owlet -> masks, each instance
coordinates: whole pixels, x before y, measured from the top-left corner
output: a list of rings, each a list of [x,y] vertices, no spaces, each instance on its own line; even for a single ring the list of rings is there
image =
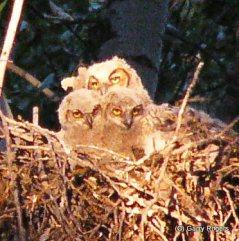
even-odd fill
[[[152,144],[149,138],[153,135],[156,130],[153,121],[151,122],[148,114],[147,107],[152,104],[145,103],[143,96],[142,90],[135,90],[124,87],[118,87],[110,89],[107,94],[103,96],[102,104],[103,110],[103,143],[104,147],[105,147],[123,155],[129,157],[133,159],[137,159],[148,153],[147,152],[153,149],[147,145],[152,145]]]
[[[126,87],[132,89],[139,89],[143,92],[145,92],[144,99],[145,97],[145,101],[150,98],[147,91],[143,86],[141,79],[135,70],[127,64],[125,60],[116,56],[111,59],[107,60],[103,62],[93,64],[87,68],[81,67],[78,69],[79,77],[76,77],[72,83],[72,78],[68,85],[64,80],[63,88],[71,87],[74,89],[80,88],[82,85],[82,81],[84,78],[84,87],[93,90],[98,90],[101,94],[105,94],[111,87],[115,87],[117,86],[122,87]]]
[[[101,96],[97,92],[86,89],[81,89],[72,92],[65,97],[60,105],[58,110],[59,118],[60,123],[62,128],[60,134],[66,147],[71,149],[78,145],[97,145],[100,129],[99,129],[101,122],[101,106],[100,104],[101,100]]]

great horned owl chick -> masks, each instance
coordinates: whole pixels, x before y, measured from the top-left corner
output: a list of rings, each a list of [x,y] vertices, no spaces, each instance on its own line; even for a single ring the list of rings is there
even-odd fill
[[[73,89],[77,89],[84,78],[85,89],[86,88],[99,91],[101,94],[105,94],[111,87],[119,86],[134,89],[139,89],[145,92],[144,99],[150,99],[148,93],[143,86],[141,79],[133,68],[129,66],[125,60],[116,56],[112,58],[103,62],[93,64],[87,68],[81,66],[78,70],[80,76],[74,80],[74,84],[69,82],[68,86],[65,82],[63,85],[68,87],[72,86]]]
[[[99,128],[101,121],[101,104],[100,106],[101,96],[97,92],[86,89],[81,89],[72,92],[65,97],[60,105],[58,110],[59,118],[60,123],[62,128],[60,135],[66,147],[70,148],[70,149],[77,145],[83,144],[84,145],[96,145],[97,143],[100,131]]]
[[[155,131],[154,125],[151,125],[151,122],[147,120],[151,117],[147,113],[147,109],[148,103],[145,103],[144,98],[141,97],[145,94],[140,90],[135,90],[124,87],[118,87],[116,88],[112,88],[107,94],[103,96],[103,101],[102,101],[104,125],[103,130],[104,137],[103,140],[103,145],[107,148],[131,158],[136,159],[141,158],[143,153],[144,155],[146,150],[151,149],[146,146],[150,143],[148,139]]]

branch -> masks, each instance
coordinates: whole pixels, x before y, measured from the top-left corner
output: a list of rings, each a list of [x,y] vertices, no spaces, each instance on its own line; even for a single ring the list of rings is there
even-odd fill
[[[9,61],[7,63],[7,68],[13,72],[26,80],[32,85],[37,88],[41,88],[40,87],[42,83],[39,80],[29,73],[21,68],[17,66],[13,63]],[[58,101],[59,97],[55,95],[55,93],[48,88],[43,88],[42,91],[47,97],[52,99],[56,101],[57,99]]]
[[[166,34],[171,36],[174,38],[178,39],[184,43],[184,44],[188,45],[193,48],[194,51],[198,51],[203,54],[207,56],[208,56],[208,58],[213,60],[221,69],[225,71],[226,69],[226,68],[218,59],[213,53],[213,52],[208,49],[208,45],[206,43],[202,42],[193,42],[185,37],[186,35],[185,33],[181,32],[176,27],[171,24],[167,24],[166,27],[165,32]]]
[[[225,240],[237,235],[238,223],[237,211],[238,203],[231,197],[237,197],[239,192],[235,183],[229,181],[238,175],[237,168],[238,164],[237,157],[238,144],[235,140],[234,135],[228,136],[226,145],[220,142],[220,147],[224,148],[219,159],[212,160],[210,156],[216,150],[209,148],[194,148],[189,151],[185,149],[184,153],[175,155],[174,151],[191,142],[196,144],[201,135],[196,133],[197,138],[180,142],[173,149],[169,146],[158,154],[151,157],[144,163],[136,166],[134,162],[115,154],[110,150],[103,152],[102,148],[79,145],[68,155],[64,151],[59,134],[42,128],[36,124],[25,122],[18,122],[2,115],[0,110],[0,119],[3,123],[2,138],[6,138],[8,151],[4,154],[0,152],[0,183],[5,185],[3,191],[0,184],[0,206],[3,211],[0,215],[0,221],[6,218],[7,229],[3,230],[3,235],[7,236],[13,229],[15,235],[17,217],[19,222],[18,230],[30,240],[38,236],[42,240],[78,240],[108,240],[112,237],[117,237],[118,241],[130,236],[132,240],[176,240],[179,232],[176,231],[176,225],[186,225],[200,226],[205,225],[224,226],[231,231],[225,233]],[[221,178],[221,172],[226,166],[228,174],[226,179]],[[220,135],[221,129],[214,128],[213,135]],[[182,239],[189,239],[190,235],[186,232]],[[187,137],[193,129],[181,134]],[[225,193],[222,197],[218,197],[217,191]],[[211,136],[210,125],[206,135]],[[41,212],[43,217],[39,219],[39,209]],[[218,175],[220,180],[220,185],[217,185]],[[37,228],[32,227],[32,223],[36,224]],[[227,162],[219,161],[226,158]],[[74,162],[76,166],[71,167]],[[220,214],[215,216],[214,212]],[[138,232],[134,232],[137,228]]]
[[[0,97],[0,110],[7,116],[11,118],[13,118],[13,115],[10,107],[4,94],[1,96]]]
[[[17,28],[21,14],[22,8],[24,1],[25,0],[15,0],[14,3],[12,13],[12,15],[9,23],[7,32],[3,47],[2,52],[0,58],[0,96],[2,95],[2,91],[4,78],[7,64],[12,47],[13,43],[16,33]]]
[[[74,18],[67,13],[61,8],[51,1],[49,1],[49,4],[52,12],[61,19],[63,19],[69,21],[74,21]]]
[[[183,115],[189,98],[193,88],[198,80],[199,76],[199,75],[204,64],[201,60],[198,65],[193,77],[192,81],[188,88],[185,96],[182,103],[181,107],[179,111],[178,117],[176,130],[175,131],[175,132],[176,137],[178,133],[181,126],[182,120]]]

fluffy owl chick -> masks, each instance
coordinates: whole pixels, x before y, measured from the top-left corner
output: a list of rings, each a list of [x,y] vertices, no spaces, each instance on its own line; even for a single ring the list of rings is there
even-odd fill
[[[103,62],[94,64],[89,67],[86,73],[85,79],[86,83],[86,87],[89,89],[93,89],[98,90],[103,94],[107,92],[110,87],[117,86],[126,87],[136,89],[140,89],[143,91],[148,92],[144,88],[141,79],[135,70],[127,64],[125,60],[116,56],[111,59],[107,60]]]
[[[146,120],[148,118],[146,109],[148,104],[144,100],[142,97],[145,94],[140,90],[136,90],[130,89],[126,87],[120,87],[116,88],[113,88],[106,93],[103,97],[102,103],[103,111],[103,135],[104,137],[102,141],[105,148],[110,149],[125,156],[129,157],[133,159],[137,159],[141,157],[145,154],[145,146],[148,142],[148,136],[152,134],[154,130],[154,127],[150,125],[152,124]]]
[[[62,128],[60,135],[63,140],[65,146],[71,149],[75,146],[80,144],[85,145],[97,145],[98,140],[100,131],[99,128],[101,121],[101,104],[100,106],[101,96],[97,92],[86,89],[81,89],[72,92],[65,97],[60,105],[58,110],[59,118],[60,123]]]
[[[74,90],[82,88],[82,82],[85,88],[98,91],[102,94],[104,94],[112,87],[118,86],[125,87],[133,89],[139,89],[146,93],[144,96],[145,100],[150,100],[148,93],[144,87],[140,78],[135,70],[127,64],[125,60],[116,56],[105,61],[93,64],[87,68],[85,67],[80,67],[78,70],[78,77],[71,79],[66,79],[62,81],[62,87],[65,89],[69,87]]]

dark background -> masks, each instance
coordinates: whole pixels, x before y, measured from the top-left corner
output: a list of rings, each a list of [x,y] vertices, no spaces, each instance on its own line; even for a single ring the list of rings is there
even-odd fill
[[[168,15],[165,33],[161,36],[163,43],[160,68],[158,71],[157,90],[154,97],[157,103],[168,102],[179,105],[198,62],[196,55],[200,53],[205,64],[201,76],[200,80],[191,96],[191,103],[194,107],[204,110],[214,117],[219,118],[228,123],[239,115],[239,0],[211,0],[205,1],[201,0],[175,0],[168,3]],[[79,64],[90,64],[99,59],[99,49],[107,41],[114,37],[115,33],[111,26],[107,12],[114,1],[68,1],[54,0],[55,4],[71,17],[71,19],[62,19],[53,12],[48,0],[32,0],[25,2],[21,22],[14,45],[11,57],[15,64],[32,74],[42,82],[42,88],[47,87],[53,90],[58,96],[63,97],[65,93],[60,87],[60,83],[63,78],[74,74]],[[33,106],[40,106],[40,125],[56,130],[60,128],[57,118],[57,110],[59,103],[46,97],[40,90],[33,87],[23,79],[7,70],[4,89],[15,118],[20,115],[25,119],[31,120]],[[2,46],[10,15],[12,5],[10,0],[0,0],[0,46]],[[140,56],[140,60],[145,59],[144,56]]]

